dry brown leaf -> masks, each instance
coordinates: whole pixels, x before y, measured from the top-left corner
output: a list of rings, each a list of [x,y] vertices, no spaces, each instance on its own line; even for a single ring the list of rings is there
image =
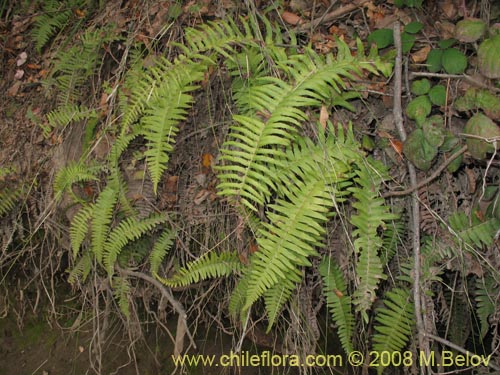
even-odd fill
[[[431,49],[431,47],[430,45],[426,45],[426,46],[411,54],[411,58],[414,63],[422,63],[425,61],[426,61],[428,55]]]
[[[282,17],[285,22],[292,25],[299,25],[303,23],[304,21],[301,17],[296,14],[293,13],[288,11],[284,11],[282,14]]]
[[[319,121],[323,129],[326,129],[328,118],[329,120],[329,114],[327,109],[325,105],[322,105],[321,107]]]

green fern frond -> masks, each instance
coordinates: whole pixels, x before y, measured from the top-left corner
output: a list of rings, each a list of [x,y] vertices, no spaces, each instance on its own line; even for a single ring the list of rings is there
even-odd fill
[[[383,233],[381,255],[382,264],[387,265],[394,256],[396,252],[398,245],[404,240],[405,236],[406,228],[406,223],[402,219],[388,223],[386,228]]]
[[[346,353],[350,353],[353,349],[352,338],[354,327],[354,316],[352,312],[352,304],[351,297],[347,295],[347,289],[342,272],[336,263],[330,258],[324,258],[319,267],[319,271],[323,281],[323,293],[326,297],[328,307],[332,315],[332,319],[338,328],[338,333],[342,346]]]
[[[115,276],[113,279],[113,294],[116,299],[121,312],[122,312],[127,319],[130,318],[130,308],[129,304],[130,294],[130,285],[128,279],[124,277]]]
[[[54,193],[56,200],[59,200],[66,191],[70,191],[72,194],[71,187],[76,183],[90,181],[97,181],[98,179],[97,175],[100,171],[102,167],[98,165],[85,165],[80,161],[76,162],[71,162],[64,168],[57,172],[54,183]],[[76,201],[80,201],[77,197],[73,195]]]
[[[288,279],[283,277],[279,282],[275,284],[264,293],[264,300],[268,317],[268,321],[267,332],[269,332],[276,321],[283,306],[290,298],[293,292],[296,288],[296,284]]]
[[[91,248],[99,264],[102,264],[104,252],[104,246],[110,229],[114,208],[118,198],[118,192],[115,186],[110,184],[101,192],[94,206],[92,214]]]
[[[155,193],[159,182],[163,173],[167,167],[169,156],[173,149],[173,145],[178,129],[177,124],[186,118],[187,111],[192,101],[192,96],[187,93],[197,88],[191,82],[202,80],[203,76],[202,71],[193,64],[193,69],[186,69],[179,71],[177,76],[170,74],[165,78],[158,90],[156,90],[152,99],[149,103],[141,120],[142,131],[148,143],[145,154]]]
[[[151,230],[156,226],[167,221],[167,216],[163,214],[154,214],[149,217],[141,220],[132,217],[120,222],[119,225],[112,229],[105,243],[102,256],[103,264],[110,276],[114,273],[114,266],[119,255],[123,248],[130,242],[137,239],[147,232]]]
[[[475,294],[477,316],[478,316],[480,323],[480,337],[484,339],[491,327],[489,323],[489,317],[500,311],[500,284],[496,283],[492,276],[486,276],[483,278],[478,278],[476,281],[476,290]]]
[[[240,322],[244,322],[246,318],[248,310],[243,309],[244,305],[246,301],[246,292],[248,288],[248,278],[242,277],[238,282],[232,292],[230,297],[229,302],[228,308],[230,316],[234,319],[239,318]]]
[[[71,222],[69,231],[73,257],[76,258],[76,257],[85,238],[89,229],[89,223],[93,215],[94,205],[90,204],[81,208],[78,212],[73,218]]]
[[[207,253],[206,253],[196,260],[187,264],[186,266],[177,271],[177,273],[172,277],[167,279],[163,278],[156,274],[154,275],[165,285],[173,287],[184,286],[206,279],[227,276],[233,273],[241,271],[242,267],[242,264],[236,252],[225,252],[218,254],[212,251]]]
[[[52,0],[48,0],[43,3],[43,9],[41,13],[35,17],[34,26],[32,32],[32,36],[35,43],[35,47],[38,53],[41,53],[41,50],[56,33],[65,28],[71,19],[73,14],[72,9],[68,7],[69,2],[63,2]]]
[[[376,332],[373,337],[373,350],[381,353],[385,351],[389,352],[402,351],[407,344],[412,334],[414,327],[414,315],[413,304],[410,297],[410,290],[403,288],[396,288],[387,292],[384,301],[384,307],[377,308],[375,320],[378,323],[374,326]]]
[[[358,255],[358,262],[356,268],[356,275],[358,279],[358,286],[353,295],[353,301],[356,306],[356,311],[360,311],[366,323],[368,320],[367,312],[375,300],[379,281],[387,278],[383,271],[382,262],[379,256],[379,251],[383,244],[382,238],[377,233],[379,227],[385,228],[387,222],[397,219],[397,215],[391,214],[383,199],[378,194],[383,166],[369,166],[362,166],[357,172],[357,176],[354,180],[359,185],[349,188],[356,200],[352,205],[358,212],[351,217],[351,222],[356,228],[353,232],[355,250]],[[375,168],[375,173],[371,168]]]
[[[441,274],[442,274],[445,268],[441,265],[442,261],[445,257],[443,253],[447,245],[440,242],[436,238],[424,237],[420,250],[421,254],[420,281],[421,285],[429,285],[433,282],[442,282]],[[398,280],[413,284],[414,280],[414,262],[413,258],[409,258],[400,263],[400,269],[401,275],[398,276]]]
[[[170,250],[173,244],[176,237],[176,232],[171,229],[165,229],[162,234],[155,243],[155,244],[149,256],[150,269],[152,274],[157,274],[160,266],[164,258]]]
[[[60,127],[64,127],[73,122],[97,117],[97,113],[94,109],[90,109],[84,105],[68,104],[57,108],[57,109],[52,111],[47,114],[47,120],[50,126],[54,128]]]
[[[68,282],[73,285],[80,276],[84,283],[92,269],[92,258],[90,252],[85,252],[82,256],[77,262],[73,269],[69,273]]]
[[[23,188],[17,188],[13,189],[9,188],[0,189],[0,217],[10,212],[15,206],[19,200],[23,193]]]
[[[221,159],[231,163],[216,168],[224,173],[219,174],[220,183],[218,189],[220,195],[240,198],[242,203],[251,210],[258,211],[253,202],[263,205],[274,188],[274,179],[270,165],[280,165],[280,160],[286,155],[275,146],[289,146],[292,128],[285,124],[280,123],[272,125],[255,118],[235,114],[234,118],[240,125],[232,125],[231,139],[225,142],[223,146]]]
[[[500,227],[500,220],[496,218],[489,218],[483,222],[477,221],[470,222],[468,216],[462,212],[457,212],[449,217],[449,222],[452,229],[456,231],[461,239],[470,246],[480,248],[483,246],[492,246],[496,233]]]
[[[247,299],[244,309],[248,308],[269,289],[284,279],[297,284],[302,278],[299,266],[310,266],[309,257],[317,255],[314,247],[319,245],[324,231],[322,224],[327,221],[327,214],[333,203],[325,182],[314,176],[303,176],[303,181],[296,181],[295,185],[290,185],[286,199],[277,199],[276,203],[269,206],[268,217],[271,223],[264,223],[257,239],[259,246],[259,251],[253,255],[249,272],[246,276],[249,280],[248,284]]]

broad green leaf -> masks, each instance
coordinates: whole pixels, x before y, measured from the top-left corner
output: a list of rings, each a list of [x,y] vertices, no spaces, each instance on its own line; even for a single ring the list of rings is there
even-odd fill
[[[416,80],[412,82],[411,87],[411,92],[415,95],[424,95],[428,93],[431,87],[431,83],[428,79],[424,78],[425,79]]]
[[[367,39],[370,44],[375,43],[379,49],[385,48],[394,43],[393,34],[393,33],[392,29],[380,29],[374,31],[368,35]]]
[[[430,145],[426,140],[422,129],[417,129],[409,135],[405,143],[403,149],[405,156],[418,168],[425,171],[431,167],[433,160],[437,154],[438,150],[437,148]]]
[[[446,88],[442,85],[434,85],[430,90],[428,94],[432,104],[439,106],[445,106],[446,104]]]
[[[469,119],[464,129],[464,133],[477,137],[483,137],[485,140],[500,137],[500,128],[488,117],[481,113],[478,113]],[[467,142],[468,150],[473,157],[477,159],[482,159],[486,158],[486,154],[495,151],[494,145],[490,142],[489,143],[480,139],[468,137]]]
[[[480,19],[470,18],[459,21],[456,25],[455,30],[455,38],[461,42],[468,43],[475,42],[481,38],[486,30],[486,23]]]
[[[462,74],[467,67],[468,62],[466,56],[462,52],[457,49],[453,48],[449,48],[444,51],[442,57],[442,64],[443,68],[447,73],[452,74]],[[498,59],[498,54],[496,58],[498,62]]]
[[[411,101],[406,108],[406,112],[409,118],[416,121],[420,125],[430,113],[431,111],[432,104],[428,96],[423,95],[417,97]]]
[[[491,38],[484,40],[479,47],[477,56],[478,58],[478,67],[482,74],[491,79],[500,78],[500,35],[496,35]]]
[[[402,50],[402,52],[406,54],[407,53],[411,50],[416,40],[416,38],[414,35],[404,32],[403,32],[401,36]]]
[[[435,73],[440,71],[442,67],[442,63],[441,63],[443,52],[443,50],[439,49],[435,49],[430,51],[427,57],[426,63],[429,71]]]
[[[411,34],[413,34],[417,33],[422,30],[422,29],[424,25],[420,22],[418,22],[414,21],[416,22],[411,22],[407,24],[404,28],[404,32]]]
[[[442,49],[446,49],[451,47],[457,43],[457,41],[456,39],[450,38],[451,39],[442,40],[438,43],[438,47]]]
[[[444,123],[443,118],[439,115],[435,115],[428,118],[423,122],[422,127],[426,141],[433,147],[438,147],[442,145],[445,137],[444,130]]]

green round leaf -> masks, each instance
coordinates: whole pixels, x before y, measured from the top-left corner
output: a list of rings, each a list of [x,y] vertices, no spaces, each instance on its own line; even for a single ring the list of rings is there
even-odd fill
[[[489,78],[493,79],[500,78],[500,35],[496,35],[491,38],[484,40],[479,47],[477,57],[478,55],[478,67],[482,74]]]
[[[416,22],[411,22],[407,24],[404,28],[404,32],[411,34],[413,34],[417,33],[422,30],[422,28],[425,26],[420,22],[418,22],[414,21]]]
[[[403,32],[401,36],[402,48],[402,52],[405,53],[409,53],[412,48],[416,40],[416,37],[413,35]]]
[[[447,169],[449,173],[453,173],[457,171],[460,167],[462,165],[463,159],[463,154],[462,154],[459,156],[450,163],[447,167]],[[460,147],[456,147],[450,154],[450,156],[452,155],[460,149]]]
[[[456,147],[459,143],[459,139],[449,131],[447,131],[442,145],[440,147],[440,151],[445,152],[449,152]]]
[[[442,65],[445,71],[450,74],[462,74],[465,70],[468,64],[466,56],[462,52],[457,49],[453,48],[449,48],[444,51],[442,57]]]
[[[468,43],[475,42],[481,38],[486,30],[486,23],[480,19],[471,18],[459,21],[456,25],[455,30],[455,38],[461,42]]]
[[[406,113],[409,118],[416,121],[420,125],[430,113],[432,105],[428,96],[424,95],[423,96],[419,96],[412,100],[408,105],[406,109]]]
[[[431,83],[428,79],[424,78],[425,79],[416,80],[412,82],[411,87],[411,92],[415,95],[424,95],[428,93],[431,87]]]
[[[394,43],[393,35],[393,31],[390,29],[380,29],[374,31],[368,35],[367,39],[370,44],[375,43],[379,49],[385,48]]]
[[[422,129],[417,129],[411,133],[404,144],[403,151],[406,157],[418,168],[425,171],[431,167],[433,159],[434,159],[438,152],[437,148],[430,145],[426,140]]]
[[[443,49],[447,49],[447,48],[451,47],[457,43],[457,40],[452,38],[444,40],[443,40],[438,43],[439,48]]]
[[[488,117],[481,113],[478,113],[469,119],[464,129],[464,133],[483,138],[488,139],[496,137],[500,137],[500,128]],[[484,141],[480,139],[468,137],[466,143],[467,141],[468,150],[473,157],[477,159],[485,159],[487,153],[495,151],[493,144]]]
[[[435,115],[425,119],[422,125],[422,129],[426,140],[430,145],[437,148],[443,144],[445,138],[445,134],[444,123],[443,118],[439,115]]]
[[[445,106],[446,102],[446,88],[442,85],[434,85],[430,90],[428,94],[432,104],[439,106]]]
[[[430,51],[427,57],[427,61],[426,62],[429,72],[435,73],[440,71],[442,67],[442,63],[441,63],[443,52],[443,50],[439,49],[435,49]]]

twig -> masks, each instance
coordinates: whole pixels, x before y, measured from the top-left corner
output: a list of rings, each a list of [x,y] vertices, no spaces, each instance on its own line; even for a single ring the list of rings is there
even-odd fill
[[[300,25],[299,31],[305,31],[316,28],[318,26],[323,23],[327,23],[336,19],[355,10],[360,7],[366,3],[371,0],[355,0],[352,4],[348,4],[332,11],[326,14],[321,17],[310,22],[305,22]]]
[[[178,325],[178,331],[175,339],[176,345],[174,349],[174,356],[178,356],[182,351],[183,347],[178,347],[183,341],[183,336],[185,332],[188,336],[191,344],[196,350],[196,344],[192,335],[189,330],[187,323],[187,315],[181,303],[175,299],[171,293],[162,283],[151,276],[144,273],[120,268],[121,267],[116,266],[117,270],[121,273],[125,275],[132,276],[143,280],[148,282],[158,288],[163,297],[165,297],[172,306],[179,316]],[[179,336],[179,328],[183,327],[180,331],[181,331]]]
[[[413,236],[412,241],[413,247],[414,269],[414,284],[413,293],[419,344],[419,348],[429,355],[429,350],[428,343],[424,335],[425,331],[425,327],[422,315],[422,310],[425,311],[425,299],[420,297],[420,233],[419,222],[420,220],[418,196],[415,190],[412,195],[412,214]],[[394,70],[394,103],[393,108],[395,124],[401,140],[405,141],[407,136],[403,124],[402,106],[401,102],[402,92],[402,48],[400,26],[399,22],[395,22],[393,30],[394,40],[397,53]],[[416,190],[418,184],[414,166],[408,161],[408,169],[412,188]],[[424,368],[421,368],[421,373],[425,374]]]
[[[468,356],[475,356],[479,357],[479,355],[473,353],[447,340],[438,336],[432,335],[434,334],[424,333],[424,335],[428,338],[432,339],[441,343],[451,348]],[[483,364],[490,368],[495,370],[496,371],[500,371],[500,366],[490,361],[486,361],[488,362],[483,362]]]
[[[445,79],[464,79],[472,84],[477,86],[483,88],[496,92],[500,92],[500,89],[482,82],[478,80],[473,77],[466,74],[445,74],[441,73],[421,72],[410,72],[410,78],[419,77],[425,77]]]
[[[460,149],[444,162],[434,171],[432,175],[421,181],[417,185],[407,189],[399,191],[392,191],[387,193],[382,196],[385,198],[396,196],[403,196],[414,192],[418,190],[432,181],[439,176],[448,165],[461,155],[467,150],[467,146],[464,146]]]

